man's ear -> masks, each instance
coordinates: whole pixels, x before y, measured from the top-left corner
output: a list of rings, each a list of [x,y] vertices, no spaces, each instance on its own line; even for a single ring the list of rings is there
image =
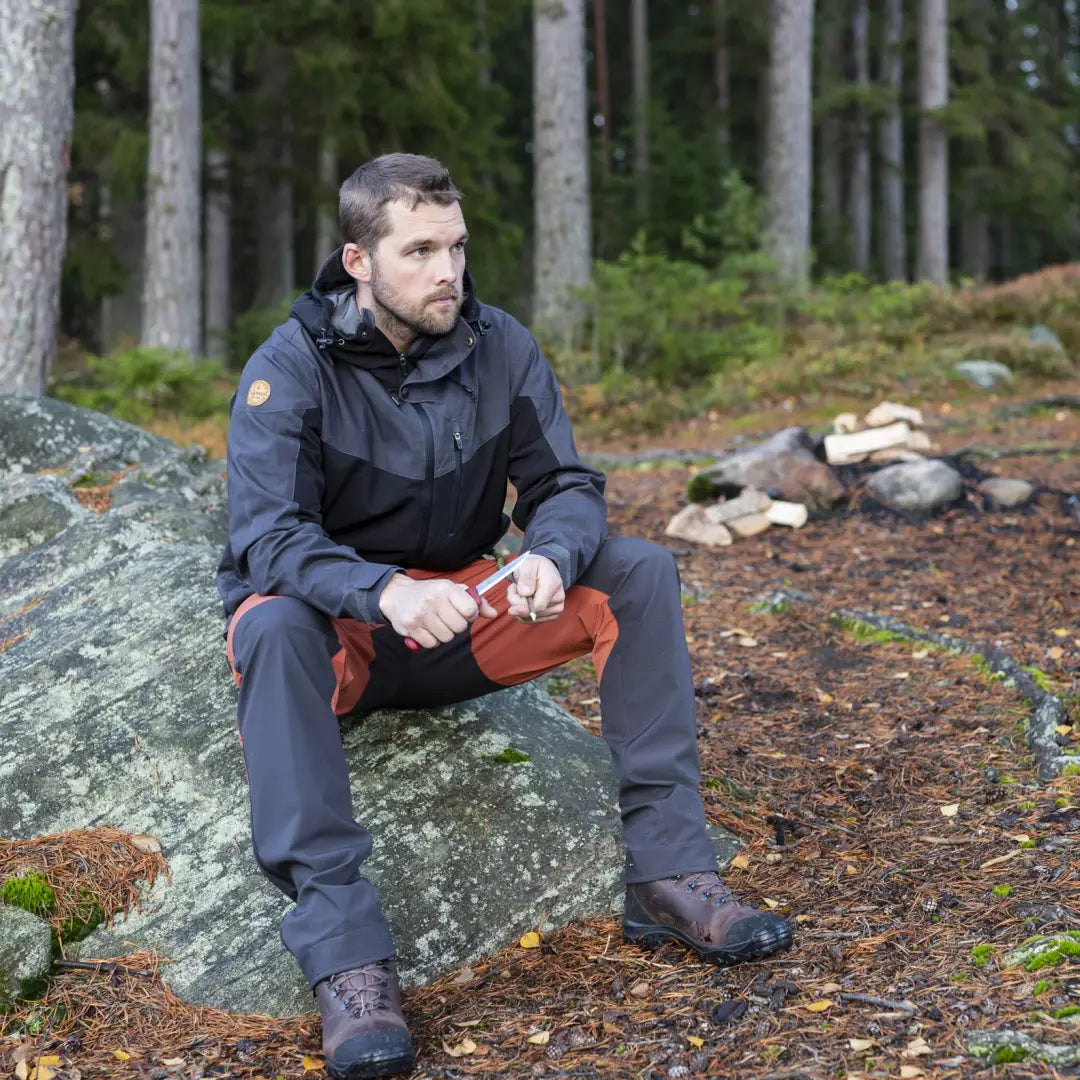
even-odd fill
[[[368,249],[353,243],[348,243],[343,246],[342,259],[344,268],[349,275],[359,282],[370,283],[371,279],[371,260]]]

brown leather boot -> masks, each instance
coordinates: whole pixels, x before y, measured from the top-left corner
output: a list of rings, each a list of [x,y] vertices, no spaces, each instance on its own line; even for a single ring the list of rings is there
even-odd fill
[[[649,882],[627,885],[623,924],[624,939],[637,944],[654,947],[673,937],[717,964],[727,965],[763,957],[790,947],[792,943],[791,929],[784,917],[742,904],[715,871],[690,873]]]
[[[336,1080],[358,1080],[410,1072],[414,1065],[414,1047],[401,1010],[399,981],[394,959],[388,958],[337,973],[318,983],[315,992],[323,1022],[323,1047],[327,1073]]]

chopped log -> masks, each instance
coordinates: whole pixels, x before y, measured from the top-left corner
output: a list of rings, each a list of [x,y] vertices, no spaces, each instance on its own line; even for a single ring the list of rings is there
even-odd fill
[[[670,537],[711,546],[729,546],[734,542],[730,531],[722,524],[712,522],[707,517],[704,509],[700,504],[692,503],[679,511],[666,527],[665,534]]]
[[[792,502],[773,500],[765,513],[771,523],[777,525],[782,525],[794,528],[801,528],[808,521],[808,509],[804,504]]]
[[[865,415],[864,422],[869,427],[883,427],[900,421],[904,421],[915,427],[923,427],[923,416],[920,409],[888,401],[882,401]]]
[[[772,501],[768,495],[756,488],[746,487],[737,497],[707,506],[705,510],[706,517],[713,523],[724,524],[743,516],[765,512]]]
[[[892,425],[849,434],[836,434],[826,435],[824,441],[827,461],[831,464],[846,464],[862,460],[871,452],[894,446],[904,446],[912,432],[907,422],[899,422]]]
[[[727,526],[730,531],[741,538],[749,538],[767,530],[772,526],[767,513],[753,513],[736,518],[728,522]]]
[[[849,412],[836,415],[833,420],[833,432],[837,434],[850,433],[856,432],[859,428],[859,423],[857,415]]]

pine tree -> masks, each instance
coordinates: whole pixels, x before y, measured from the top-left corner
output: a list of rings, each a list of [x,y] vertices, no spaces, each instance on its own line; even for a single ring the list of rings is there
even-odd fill
[[[947,0],[920,0],[918,47],[919,53],[919,100],[921,112],[919,130],[919,196],[917,276],[921,279],[944,284],[948,278],[948,144],[947,135],[940,113],[948,101],[948,31]]]

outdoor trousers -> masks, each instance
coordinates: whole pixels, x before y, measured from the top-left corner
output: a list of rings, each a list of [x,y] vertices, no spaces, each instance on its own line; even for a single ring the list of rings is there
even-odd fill
[[[548,623],[524,623],[507,616],[504,583],[487,595],[500,614],[492,619],[479,618],[449,643],[412,653],[392,627],[329,617],[294,597],[251,596],[236,610],[227,632],[227,654],[239,687],[238,723],[248,773],[254,856],[265,875],[297,903],[284,918],[280,934],[311,986],[334,973],[393,955],[394,949],[375,886],[361,875],[361,865],[372,849],[372,837],[355,819],[338,718],[381,707],[418,708],[448,705],[531,679],[591,651],[598,678],[603,736],[613,756],[627,858],[626,881],[633,883],[718,867],[700,801],[695,706],[690,663],[682,620],[677,569],[670,553],[652,542],[611,537],[567,596],[563,614]],[[455,572],[407,571],[415,579],[441,577],[476,585],[495,569],[493,560],[481,559]]]

